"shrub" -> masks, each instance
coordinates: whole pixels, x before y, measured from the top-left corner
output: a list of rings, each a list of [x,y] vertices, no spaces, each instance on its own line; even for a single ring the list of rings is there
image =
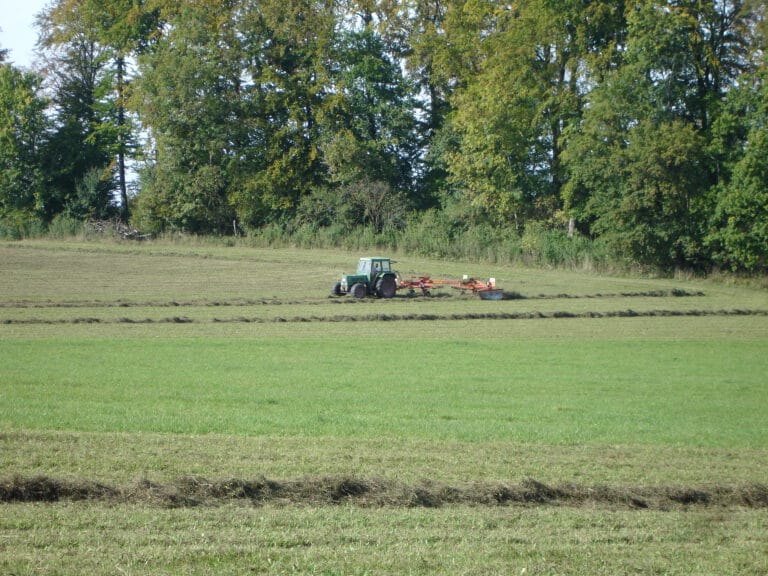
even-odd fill
[[[34,217],[27,214],[16,214],[3,217],[0,220],[0,238],[11,240],[20,240],[26,238],[39,237],[44,235],[46,227],[42,221]]]
[[[262,247],[340,248],[356,252],[404,253],[434,258],[539,266],[547,266],[591,270],[608,268],[613,263],[604,244],[580,235],[568,237],[565,230],[553,230],[538,222],[529,223],[521,237],[514,229],[494,226],[487,223],[465,226],[448,218],[443,211],[429,210],[422,213],[411,215],[404,228],[386,227],[378,233],[373,226],[354,226],[338,223],[322,226],[307,222],[276,222],[248,231],[247,245]]]
[[[62,213],[56,216],[48,226],[48,236],[58,239],[84,235],[85,231],[84,223],[80,220],[74,217]]]

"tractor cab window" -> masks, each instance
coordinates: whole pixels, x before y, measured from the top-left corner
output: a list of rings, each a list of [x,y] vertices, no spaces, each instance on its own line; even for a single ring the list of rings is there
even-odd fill
[[[369,260],[360,259],[357,270],[357,274],[361,274],[368,275],[371,270],[371,266],[372,262]]]
[[[385,261],[381,261],[380,263],[381,269],[380,267],[381,272],[390,272],[391,270],[390,261],[386,260]]]

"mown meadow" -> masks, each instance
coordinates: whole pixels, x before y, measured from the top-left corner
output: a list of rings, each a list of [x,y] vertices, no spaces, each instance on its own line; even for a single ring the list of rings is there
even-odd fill
[[[392,255],[402,275],[496,277],[507,298],[489,303],[445,288],[435,295],[359,301],[330,297],[331,284],[363,254],[329,250],[271,249],[202,241],[117,242],[72,240],[32,240],[0,244],[0,572],[12,574],[763,574],[768,572],[768,386],[768,290],[756,283],[622,276]]]

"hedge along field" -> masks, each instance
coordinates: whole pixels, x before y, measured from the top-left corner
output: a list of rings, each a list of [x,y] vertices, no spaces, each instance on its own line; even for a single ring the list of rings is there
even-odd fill
[[[516,299],[485,303],[447,291],[434,297],[351,303],[326,296],[339,273],[353,270],[358,254],[165,243],[134,244],[37,241],[0,245],[0,496],[0,566],[8,573],[326,573],[670,573],[765,573],[767,461],[765,418],[768,326],[766,290],[702,281],[616,277],[396,258],[404,274],[495,276]]]

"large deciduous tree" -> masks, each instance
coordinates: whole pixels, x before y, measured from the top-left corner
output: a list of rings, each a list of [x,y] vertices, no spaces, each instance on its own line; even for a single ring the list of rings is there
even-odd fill
[[[345,31],[340,34],[335,52],[331,92],[323,121],[321,136],[323,160],[329,171],[329,182],[339,189],[340,198],[351,210],[354,223],[371,222],[378,231],[402,217],[407,200],[413,199],[417,192],[415,167],[418,161],[419,139],[414,111],[415,101],[411,84],[404,78],[398,61],[387,51],[382,37],[370,25],[359,30]]]
[[[321,181],[323,173],[318,146],[318,120],[324,96],[327,59],[323,55],[332,41],[333,21],[331,11],[325,5],[304,0],[282,1],[234,0],[225,4],[201,1],[185,3],[155,50],[141,60],[142,76],[136,90],[136,108],[154,140],[155,156],[144,174],[144,185],[139,204],[163,225],[199,232],[222,231],[235,225],[258,226],[294,209],[300,197]]]
[[[235,213],[226,196],[244,149],[237,149],[249,124],[243,121],[238,95],[241,87],[242,57],[228,4],[224,3],[190,2],[175,17],[171,28],[152,53],[144,56],[140,62],[141,75],[136,84],[134,104],[152,140],[148,165],[142,171],[142,189],[138,198],[139,207],[146,220],[160,227],[170,227],[201,233],[219,231],[230,225]]]
[[[509,5],[492,3],[480,4],[467,2],[465,10],[471,7],[464,26],[455,24],[464,54],[452,61],[465,63],[464,80],[456,95],[453,127],[460,137],[460,147],[450,156],[449,169],[455,184],[465,191],[475,204],[483,207],[496,222],[522,226],[526,217],[549,217],[559,206],[564,174],[561,161],[565,131],[580,118],[585,93],[591,88],[589,70],[607,66],[597,56],[610,51],[623,33],[621,3],[573,1],[565,2],[527,0]],[[474,34],[467,40],[468,28]]]
[[[768,269],[768,58],[753,75],[742,77],[737,88],[732,91],[726,108],[717,120],[716,131],[719,137],[714,146],[726,158],[722,170],[731,176],[717,188],[718,195],[711,233],[708,239],[716,262],[736,270],[758,271]]]
[[[20,223],[34,219],[47,211],[45,179],[42,168],[49,122],[45,114],[46,101],[41,95],[41,78],[36,74],[23,71],[9,64],[0,62],[0,218],[6,219]]]
[[[742,70],[750,64],[744,57],[753,15],[741,2],[665,2],[646,0],[628,8],[627,45],[621,66],[607,74],[591,94],[582,120],[569,142],[566,154],[570,179],[564,191],[568,208],[590,231],[607,239],[617,253],[631,261],[662,267],[703,267],[708,260],[704,244],[709,219],[715,207],[713,189],[723,177],[718,155],[710,144],[712,122]]]
[[[49,52],[47,83],[52,93],[53,117],[55,128],[50,140],[48,164],[46,168],[49,180],[49,197],[47,217],[66,211],[76,217],[103,217],[109,213],[111,201],[111,193],[114,187],[112,160],[112,151],[115,145],[114,133],[109,128],[107,96],[110,91],[110,84],[104,72],[105,59],[102,49],[84,30],[80,33],[72,35],[66,43],[58,46],[54,56]],[[89,188],[97,193],[84,196],[79,192],[84,190],[83,185],[94,175],[98,175]]]
[[[68,157],[66,163],[61,164],[59,183],[66,197],[72,196],[87,174],[101,173],[100,188],[107,191],[96,196],[109,199],[116,186],[122,219],[128,220],[127,158],[134,148],[137,128],[126,112],[126,93],[129,82],[128,63],[152,42],[160,25],[160,9],[163,0],[143,0],[57,0],[38,17],[38,24],[42,31],[41,44],[47,50],[48,74],[52,79],[62,128],[60,153]],[[104,213],[105,206],[89,207],[90,212]],[[76,137],[80,123],[81,147],[71,140]]]

